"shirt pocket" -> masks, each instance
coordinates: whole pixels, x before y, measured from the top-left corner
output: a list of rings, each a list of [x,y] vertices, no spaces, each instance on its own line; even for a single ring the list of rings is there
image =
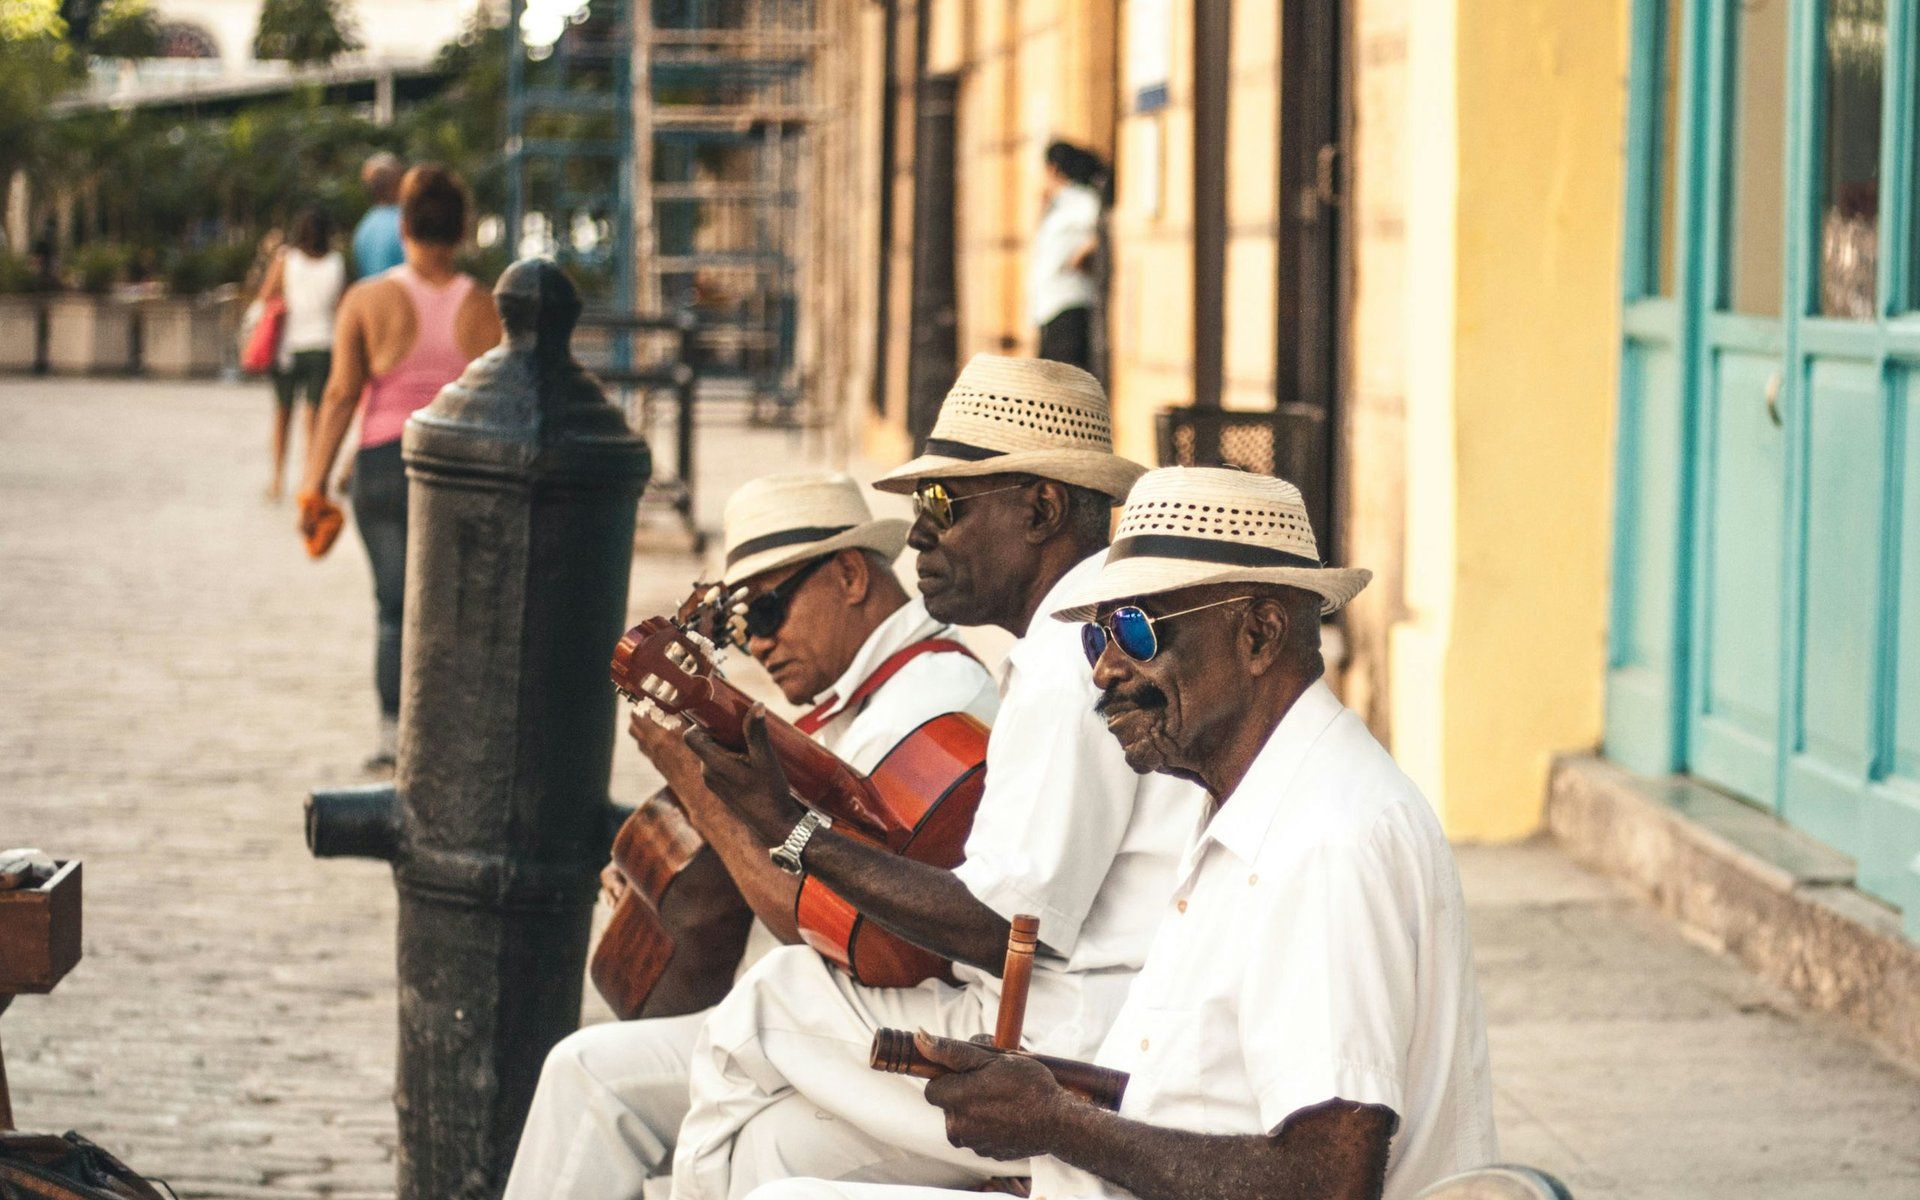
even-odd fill
[[[1202,1131],[1208,1130],[1209,1104],[1206,1085],[1217,1064],[1211,1063],[1202,1009],[1159,1005],[1144,1005],[1133,1008],[1126,1030],[1128,1057],[1133,1061],[1121,1111],[1128,1117],[1160,1125]]]

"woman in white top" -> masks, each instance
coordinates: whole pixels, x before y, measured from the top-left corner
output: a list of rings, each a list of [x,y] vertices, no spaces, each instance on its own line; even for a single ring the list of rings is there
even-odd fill
[[[1058,140],[1047,147],[1042,195],[1043,213],[1034,236],[1028,266],[1028,305],[1030,321],[1038,330],[1038,357],[1092,369],[1092,310],[1098,298],[1098,283],[1089,267],[1097,248],[1102,202],[1097,188],[1105,177],[1105,164],[1092,152]]]
[[[283,468],[295,398],[305,396],[305,440],[311,445],[318,406],[331,366],[335,314],[346,282],[343,254],[332,246],[332,223],[321,209],[309,206],[296,215],[287,244],[270,267],[262,289],[261,299],[284,298],[286,314],[272,378],[277,402],[271,441],[272,476],[266,495],[275,501],[283,492]]]

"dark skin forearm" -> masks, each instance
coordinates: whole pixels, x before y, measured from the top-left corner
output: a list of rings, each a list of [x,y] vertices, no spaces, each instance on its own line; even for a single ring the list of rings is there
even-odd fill
[[[1100,1108],[1064,1090],[1044,1067],[1032,1059],[920,1034],[915,1038],[922,1054],[953,1072],[928,1082],[925,1098],[944,1111],[949,1142],[1002,1161],[1050,1155],[1126,1189],[1145,1200],[1377,1200],[1382,1192],[1394,1114],[1385,1108],[1335,1099],[1295,1111],[1270,1135],[1209,1134],[1149,1125]]]
[[[965,963],[998,976],[1003,970],[1010,923],[976,898],[952,871],[895,855],[871,845],[827,830],[816,834],[801,857],[809,875],[816,877],[864,914],[901,937],[948,960]]]
[[[657,769],[680,802],[690,823],[719,857],[737,887],[762,923],[785,944],[800,941],[794,912],[800,881],[772,864],[762,840],[705,785],[699,760],[686,749],[677,731],[667,729],[641,712],[634,712],[629,720],[629,733],[641,751]]]
[[[966,963],[998,975],[1003,968],[1009,923],[974,897],[951,871],[912,861],[826,828],[815,835],[802,855],[805,868],[866,915],[908,940],[948,960]],[[728,750],[696,727],[685,731],[684,745],[701,763],[703,781],[760,840],[761,853],[783,842],[806,810],[792,795],[766,732],[764,708],[757,706],[744,723],[745,755]]]
[[[767,849],[756,835],[695,779],[693,788],[685,791],[675,787],[692,824],[720,858],[741,893],[762,923],[782,942],[790,945],[800,940],[795,913],[800,880],[777,868],[768,857]],[[689,800],[689,792],[696,792],[699,799]]]
[[[1391,1113],[1384,1109],[1335,1101],[1296,1113],[1278,1135],[1214,1135],[1161,1127],[1127,1119],[1074,1097],[1063,1107],[1052,1155],[1136,1194],[1142,1200],[1242,1200],[1255,1195],[1270,1200],[1378,1200],[1383,1191]]]

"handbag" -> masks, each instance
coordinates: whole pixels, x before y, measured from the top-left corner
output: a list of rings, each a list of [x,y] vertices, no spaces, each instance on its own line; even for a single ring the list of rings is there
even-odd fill
[[[253,325],[246,339],[241,356],[240,365],[243,372],[253,375],[267,374],[274,366],[285,324],[286,308],[283,297],[274,297],[263,302],[259,318]]]
[[[0,1196],[20,1196],[38,1200],[167,1200],[165,1195],[111,1154],[74,1131],[63,1136],[0,1131]]]

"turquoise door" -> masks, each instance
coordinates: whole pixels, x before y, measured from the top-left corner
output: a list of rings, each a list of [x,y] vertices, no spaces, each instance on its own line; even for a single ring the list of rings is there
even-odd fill
[[[1607,750],[1638,770],[1690,772],[1770,810],[1856,859],[1861,886],[1902,909],[1909,932],[1920,937],[1920,418],[1920,333],[1914,232],[1916,66],[1920,66],[1920,26],[1911,0],[1640,0],[1635,25]]]

